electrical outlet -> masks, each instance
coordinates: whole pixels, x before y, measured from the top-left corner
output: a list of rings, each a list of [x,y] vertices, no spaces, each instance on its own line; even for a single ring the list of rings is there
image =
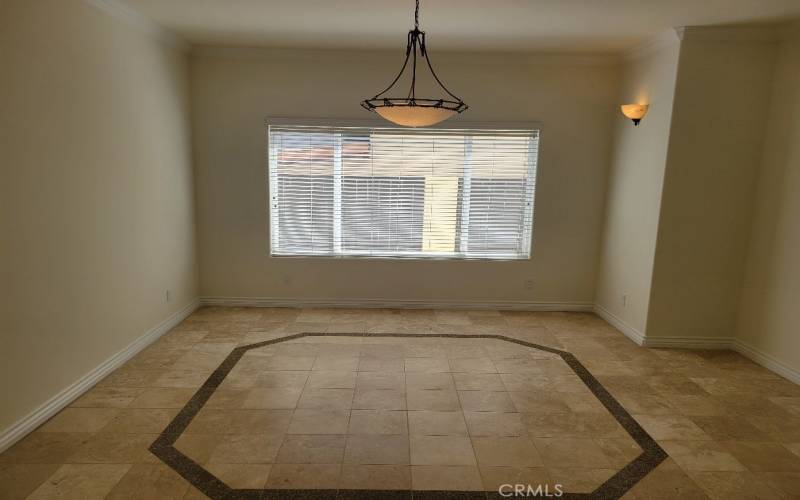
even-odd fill
[[[170,302],[171,302],[172,295],[170,290],[166,290],[165,295],[165,302],[169,303]]]
[[[533,279],[528,279],[524,281],[524,286],[526,290],[532,290],[534,287],[535,283]]]
[[[622,297],[622,305],[624,308],[627,307],[628,300],[628,296],[627,294],[623,294]]]

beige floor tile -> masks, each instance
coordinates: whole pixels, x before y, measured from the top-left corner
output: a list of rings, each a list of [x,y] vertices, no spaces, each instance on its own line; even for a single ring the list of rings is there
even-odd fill
[[[799,457],[800,457],[800,442],[795,442],[797,443],[782,443],[784,447],[785,447]]]
[[[491,373],[453,373],[452,376],[457,390],[470,390],[493,391],[505,391],[506,388],[499,374]]]
[[[467,359],[477,359],[488,358],[488,353],[482,346],[475,344],[469,344],[465,345],[461,344],[451,344],[449,343],[444,345],[446,355],[450,360]]]
[[[800,472],[767,472],[757,474],[758,479],[765,483],[779,493],[790,498],[800,498]]]
[[[753,442],[727,441],[722,443],[727,450],[746,467],[753,472],[800,472],[800,457],[794,454],[778,443]]]
[[[559,485],[559,489],[571,493],[591,493],[615,474],[618,470],[612,469],[582,468],[549,468],[548,472],[554,485]]]
[[[413,435],[446,436],[467,436],[467,429],[462,411],[408,411],[409,432]]]
[[[169,409],[121,409],[101,430],[101,432],[142,434],[146,433],[157,434],[162,432],[177,414],[179,410],[175,408]]]
[[[502,494],[513,493],[515,485],[531,486],[535,492],[540,485],[543,492],[547,491],[555,495],[556,491],[550,479],[549,472],[543,467],[480,466],[480,473],[482,477],[484,490],[494,492],[502,492]],[[524,489],[526,495],[528,490]]]
[[[125,464],[67,464],[62,466],[57,470],[28,497],[31,500],[48,500],[55,498],[70,500],[84,500],[103,499],[132,466]]]
[[[408,434],[407,413],[403,411],[369,410],[359,410],[355,409],[351,411],[348,432],[350,434],[387,434],[391,435]]]
[[[620,393],[615,396],[621,405],[631,414],[657,415],[679,415],[683,414],[668,397],[660,395],[653,395],[638,393]],[[672,399],[679,396],[671,396]],[[691,398],[697,396],[687,396]]]
[[[412,488],[415,490],[438,490],[461,491],[479,491],[483,489],[481,476],[476,466],[411,466]]]
[[[460,409],[460,403],[457,394],[455,390],[435,390],[437,389],[428,390],[408,389],[407,394],[407,407],[409,411],[414,410],[447,411],[455,411]]]
[[[450,372],[450,366],[446,358],[424,357],[410,358],[405,358],[404,363],[405,371],[408,373],[414,372],[431,373]]]
[[[566,438],[532,438],[533,442],[540,455],[545,466],[549,468],[597,468],[602,469],[609,468],[611,464],[608,458],[600,447],[592,439]]]
[[[312,370],[317,371],[357,371],[359,364],[359,358],[355,356],[351,357],[337,356],[323,356],[325,355],[317,357],[312,367]]]
[[[362,489],[385,490],[406,490],[411,488],[411,477],[410,466],[404,465],[360,465],[344,464],[342,468],[341,476],[339,484],[339,489]]]
[[[309,463],[324,464],[341,463],[345,447],[346,436],[342,435],[287,435],[284,440],[276,459],[276,463],[300,464]]]
[[[587,413],[607,413],[607,409],[602,404],[593,394],[573,393],[562,393],[556,392],[558,400],[569,408],[572,412]]]
[[[191,370],[167,370],[158,377],[153,384],[153,387],[193,388],[197,389],[206,381],[212,370],[199,371]]]
[[[712,441],[672,441],[666,440],[659,443],[662,447],[682,469],[689,471],[742,471],[746,468],[719,443]]]
[[[779,397],[772,397],[768,398],[771,402],[785,409],[796,416],[800,416],[800,397]]]
[[[236,389],[220,387],[214,392],[204,406],[203,409],[237,409],[241,408],[250,393],[250,389]]]
[[[370,390],[381,389],[396,390],[404,392],[406,387],[406,374],[402,372],[357,372],[356,383],[356,390]]]
[[[158,436],[157,434],[100,433],[87,438],[77,450],[65,460],[70,463],[154,463],[159,460],[147,449]]]
[[[615,468],[620,469],[637,458],[643,451],[635,442],[631,437],[626,438],[603,438],[593,439],[600,448],[608,459],[610,464]]]
[[[259,489],[264,488],[272,466],[267,464],[234,464],[212,463],[206,466],[206,469],[230,487],[237,489]]]
[[[354,395],[354,389],[305,389],[303,392],[297,405],[298,408],[303,409],[340,410],[351,409]]]
[[[97,386],[92,389],[70,404],[70,407],[97,408],[124,408],[131,404],[145,389],[143,388],[117,387],[107,387]]]
[[[409,441],[407,435],[348,435],[344,459],[344,463],[351,464],[376,465],[409,465]]]
[[[672,407],[673,407],[680,413],[686,416],[723,416],[729,413],[725,405],[713,396],[683,395],[667,395],[665,397]],[[640,413],[648,413],[644,411]]]
[[[273,463],[281,446],[284,436],[279,434],[265,434],[261,435],[243,434],[230,434],[225,436],[211,454],[208,463],[239,463],[244,464]]]
[[[480,358],[462,358],[450,359],[449,362],[451,372],[471,373],[497,373],[497,370],[492,360],[487,357]]]
[[[800,442],[800,418],[771,417],[759,416],[747,417],[747,421],[760,430],[768,435],[776,441],[785,442]]]
[[[249,409],[294,409],[297,405],[302,392],[300,388],[259,388],[252,389],[242,404],[242,408]]]
[[[656,440],[711,440],[712,438],[687,417],[662,415],[633,415],[636,421]]]
[[[482,411],[474,412],[464,411],[464,415],[470,436],[520,436],[527,435],[526,425],[523,422],[521,414],[517,413],[487,412]]]
[[[625,438],[627,434],[617,421],[607,412],[597,413],[575,412],[566,413],[522,413],[522,420],[530,437],[581,437],[612,438]]]
[[[232,418],[226,422],[223,428],[226,433],[237,434],[269,434],[282,433],[286,432],[292,417],[292,410],[259,410],[241,409],[230,412]]]
[[[274,489],[334,489],[337,487],[341,473],[341,464],[275,464],[271,468],[266,487]]]
[[[392,373],[401,373],[405,371],[405,366],[403,358],[391,358],[367,356],[359,359],[357,370],[360,372],[369,372]]]
[[[345,410],[330,410],[298,409],[293,412],[287,434],[346,434],[351,411]]]
[[[709,498],[695,482],[671,460],[667,459],[660,465],[632,487],[630,492],[624,497],[639,500],[674,500],[678,499],[697,500],[705,500]]]
[[[455,388],[452,374],[448,373],[406,373],[405,379],[406,381],[406,386],[408,390],[431,390],[436,389],[447,390],[451,390]]]
[[[255,375],[254,380],[254,387],[269,388],[303,388],[311,372],[307,371],[263,371]]]
[[[780,494],[750,472],[717,471],[713,472],[705,471],[690,471],[689,474],[694,481],[711,499],[718,500],[740,499],[763,500],[776,500],[783,497]]]
[[[498,373],[505,374],[519,374],[542,375],[546,375],[546,369],[539,361],[530,357],[515,357],[504,359],[492,359]],[[519,349],[513,348],[512,353],[518,356],[520,355]],[[492,352],[490,349],[490,357]]]
[[[374,410],[405,410],[407,406],[406,399],[406,393],[400,390],[386,389],[356,389],[352,405],[353,409]]]
[[[571,411],[561,395],[557,393],[551,393],[540,391],[510,391],[509,394],[517,411],[531,413],[567,413]]]
[[[99,431],[104,427],[119,413],[120,409],[110,408],[65,408],[44,424],[38,431],[43,432],[75,433],[80,432],[91,433]]]
[[[479,466],[513,466],[538,467],[543,465],[542,459],[529,438],[523,437],[471,437],[472,444]]]
[[[458,391],[458,394],[461,406],[464,411],[485,412],[514,412],[517,410],[507,392],[489,391]]]
[[[266,482],[283,487],[363,488],[367,487],[496,490],[500,481],[550,484],[559,478],[569,491],[588,491],[642,453],[638,446],[559,356],[494,339],[308,336],[248,351],[178,439],[176,448],[238,488],[259,488]],[[311,310],[224,308],[203,308],[100,383],[45,425],[0,456],[0,479],[12,476],[23,492],[45,486],[43,478],[69,459],[83,466],[136,463],[114,488],[114,498],[179,498],[204,498],[203,494],[160,469],[166,467],[146,449],[234,347],[297,332],[314,331],[503,334],[572,351],[671,456],[625,497],[634,499],[685,498],[765,498],[797,496],[800,471],[800,388],[733,353],[639,348],[592,314],[476,311]],[[538,453],[542,467],[523,467],[531,451]],[[452,462],[465,465],[418,465],[420,457],[433,464]],[[519,445],[527,436],[536,438],[534,446]],[[303,464],[299,461],[329,460],[336,463]],[[339,437],[339,444],[314,439]],[[287,463],[274,464],[280,451]]]
[[[180,388],[150,388],[144,390],[132,401],[127,406],[131,408],[183,408],[195,393],[194,389]]]
[[[713,439],[720,441],[725,441],[729,440],[738,441],[771,441],[772,439],[767,433],[759,429],[750,423],[744,418],[732,416],[691,416],[690,419],[709,436]]]
[[[229,423],[233,421],[236,410],[226,409],[209,408],[203,407],[195,416],[183,432],[183,434],[223,434],[229,432]]]
[[[132,466],[105,498],[109,500],[142,500],[161,499],[166,500],[183,498],[190,485],[179,474],[167,466],[162,464]]]
[[[0,455],[0,463],[35,464],[62,464],[86,441],[92,436],[87,433],[60,433],[35,431],[22,439]]]
[[[470,439],[465,437],[449,436],[422,436],[412,435],[410,440],[411,450],[411,465],[473,465],[477,464]]]
[[[189,434],[183,433],[175,442],[174,447],[192,460],[199,464],[204,464],[209,461],[213,453],[225,437],[223,434],[215,434],[211,435],[201,434]]]
[[[336,389],[354,389],[356,384],[356,371],[333,371],[321,370],[312,372],[305,387],[309,389],[325,388]]]
[[[304,371],[311,370],[315,362],[316,356],[299,356],[275,355],[268,360],[266,368],[269,370],[278,371]]]
[[[59,468],[60,464],[0,464],[0,500],[14,500],[26,498],[29,494],[35,490]]]

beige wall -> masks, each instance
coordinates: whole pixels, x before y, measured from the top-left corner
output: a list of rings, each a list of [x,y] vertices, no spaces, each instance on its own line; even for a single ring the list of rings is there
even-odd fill
[[[674,92],[680,46],[678,37],[673,31],[657,40],[655,44],[631,55],[623,66],[618,103],[638,103],[651,105],[645,118],[637,128],[618,111],[614,139],[614,151],[609,177],[605,221],[596,296],[596,304],[625,324],[641,334],[645,332],[663,181],[672,113]]]
[[[764,153],[761,159],[754,216],[745,277],[739,309],[737,336],[739,340],[800,374],[800,338],[797,319],[800,302],[800,199],[800,37],[796,32],[792,38],[783,43],[779,49],[769,111]]]
[[[193,129],[198,205],[201,295],[221,297],[271,297],[313,299],[391,299],[408,300],[593,302],[600,230],[613,121],[615,117],[617,69],[607,61],[560,56],[444,56],[431,47],[433,59],[443,80],[472,106],[462,119],[473,121],[539,121],[543,125],[532,260],[505,262],[283,258],[269,258],[265,117],[320,118],[372,118],[357,104],[387,84],[402,63],[401,52],[297,52],[201,50],[191,58]],[[535,290],[525,290],[524,280],[534,278]]]
[[[179,51],[167,48],[150,35],[79,0],[9,0],[0,5],[0,147],[3,175],[0,184],[2,316],[0,433],[195,298],[196,294],[192,192],[185,58]],[[172,302],[165,302],[166,289],[172,290]]]
[[[739,288],[741,283],[748,241],[755,183],[762,147],[767,105],[770,96],[775,43],[757,40],[728,39],[703,29],[696,34],[689,30],[682,41],[660,214],[649,312],[646,333],[650,337],[730,338],[734,332]]]

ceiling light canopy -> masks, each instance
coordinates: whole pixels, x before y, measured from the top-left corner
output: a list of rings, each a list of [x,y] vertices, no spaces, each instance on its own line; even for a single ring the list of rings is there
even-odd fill
[[[422,127],[434,125],[466,110],[468,106],[462,100],[447,89],[442,83],[436,74],[429,59],[425,41],[425,33],[419,29],[419,0],[416,0],[415,19],[414,29],[409,31],[407,44],[405,61],[398,75],[386,89],[369,99],[364,100],[361,104],[365,109],[375,112],[388,121],[402,126],[415,127]],[[418,59],[424,59],[433,78],[445,93],[447,98],[418,98],[416,94],[417,68]],[[391,97],[387,95],[398,82],[409,66],[409,59],[411,59],[411,84],[406,97]]]

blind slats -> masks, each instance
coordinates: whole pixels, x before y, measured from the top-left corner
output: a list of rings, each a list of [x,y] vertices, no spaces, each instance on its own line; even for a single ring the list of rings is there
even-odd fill
[[[539,135],[537,130],[481,130],[401,129],[301,126],[269,126],[269,161],[271,253],[275,255],[302,255],[519,259],[529,258],[530,252]]]

